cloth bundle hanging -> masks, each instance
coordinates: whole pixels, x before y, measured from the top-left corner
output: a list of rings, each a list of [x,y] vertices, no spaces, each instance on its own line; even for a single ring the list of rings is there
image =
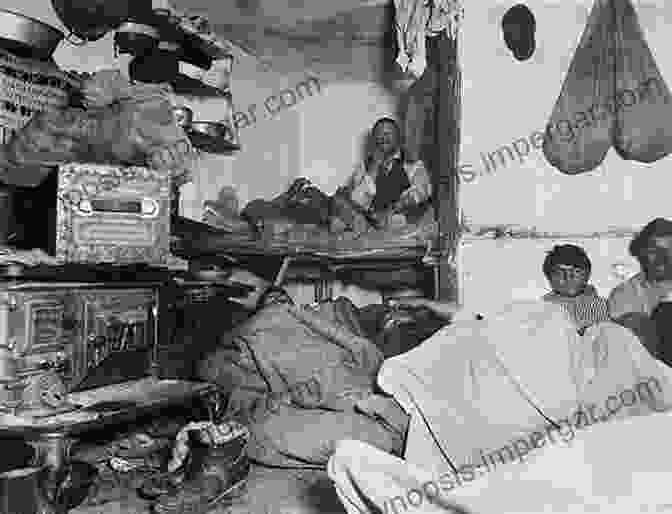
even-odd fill
[[[41,183],[55,165],[68,162],[81,162],[135,166],[146,166],[152,169],[167,169],[171,171],[174,183],[179,186],[190,181],[197,158],[189,139],[175,121],[170,100],[170,90],[166,85],[131,84],[116,71],[108,73],[102,71],[84,83],[83,92],[86,109],[66,106],[60,109],[38,113],[4,145],[0,146],[0,176],[8,184],[33,187]]]
[[[596,0],[546,129],[543,151],[548,162],[563,173],[573,175],[591,171],[601,164],[612,145],[623,159],[646,163],[655,162],[672,152],[672,98],[645,39],[634,8],[630,0]]]
[[[452,38],[456,37],[463,18],[464,11],[461,0],[395,0],[395,23],[397,43],[399,51],[396,61],[404,73],[408,73],[417,80],[423,73],[427,65],[426,58],[425,38],[438,35],[444,31]]]

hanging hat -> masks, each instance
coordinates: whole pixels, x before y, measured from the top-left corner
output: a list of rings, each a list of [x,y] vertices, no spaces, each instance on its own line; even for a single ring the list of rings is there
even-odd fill
[[[535,38],[536,24],[535,17],[528,7],[523,4],[517,4],[510,8],[504,15],[501,22],[504,40],[507,46],[513,53],[515,58],[521,61],[529,59],[534,53],[536,46]]]

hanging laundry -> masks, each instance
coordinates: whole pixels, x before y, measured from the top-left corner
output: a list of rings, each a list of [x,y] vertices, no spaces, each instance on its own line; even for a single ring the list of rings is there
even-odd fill
[[[448,36],[452,38],[456,37],[460,23],[463,17],[463,8],[458,0],[395,0],[396,20],[396,33],[399,52],[396,61],[404,73],[409,73],[417,79],[421,76],[427,65],[425,38],[438,35],[445,30]]]
[[[432,137],[434,122],[434,104],[437,81],[436,71],[431,67],[427,67],[420,78],[411,85],[403,99],[402,112],[404,112],[403,121],[404,144],[409,160],[423,160],[427,165],[427,147],[428,141],[432,141]]]

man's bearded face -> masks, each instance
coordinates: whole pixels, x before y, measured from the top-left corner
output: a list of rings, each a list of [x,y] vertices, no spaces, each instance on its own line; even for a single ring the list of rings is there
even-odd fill
[[[382,122],[374,129],[373,136],[376,150],[385,156],[389,156],[399,149],[399,139],[400,139],[398,131],[394,124],[387,122]]]

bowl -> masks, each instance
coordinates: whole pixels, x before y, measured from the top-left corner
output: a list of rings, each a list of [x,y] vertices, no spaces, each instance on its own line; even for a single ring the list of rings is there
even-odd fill
[[[50,60],[54,52],[65,36],[63,32],[56,28],[40,21],[9,10],[0,9],[0,47],[5,49],[21,57],[32,58],[39,60]]]
[[[227,124],[219,122],[201,121],[191,122],[188,128],[187,133],[194,147],[205,152],[212,153],[226,153],[239,150],[240,146],[236,144],[234,138],[235,136],[231,128]]]

